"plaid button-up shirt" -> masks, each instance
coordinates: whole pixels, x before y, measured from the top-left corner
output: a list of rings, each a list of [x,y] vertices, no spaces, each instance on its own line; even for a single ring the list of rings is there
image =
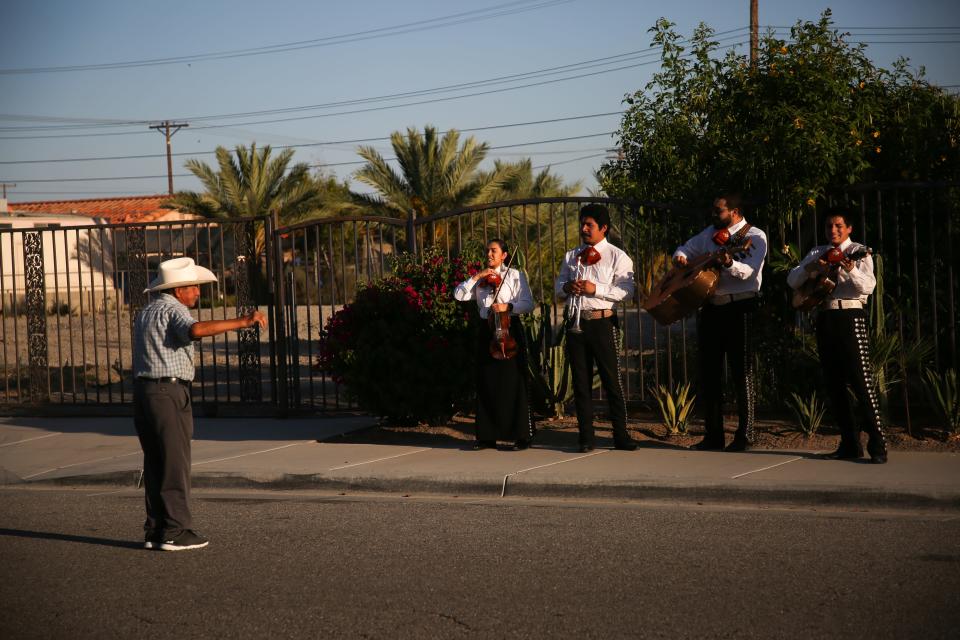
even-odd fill
[[[176,377],[188,381],[193,379],[195,372],[193,361],[193,342],[190,337],[190,328],[196,321],[190,314],[188,308],[170,294],[161,293],[142,308],[136,318],[134,327],[133,368],[135,377],[159,378],[164,377]]]

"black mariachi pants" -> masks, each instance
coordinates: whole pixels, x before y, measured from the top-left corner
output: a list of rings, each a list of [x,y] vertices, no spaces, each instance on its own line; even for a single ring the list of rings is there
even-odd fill
[[[603,390],[608,399],[609,413],[616,443],[626,442],[630,439],[626,429],[626,406],[619,365],[619,331],[615,316],[592,320],[580,319],[581,334],[566,332],[566,349],[571,366],[580,444],[594,446],[593,377],[595,362],[599,374]]]
[[[476,437],[481,441],[509,440],[518,441],[530,441],[535,436],[529,409],[528,396],[526,351],[521,322],[518,317],[511,317],[510,334],[517,341],[518,353],[512,359],[500,360],[494,359],[490,353],[490,344],[493,334],[488,322],[484,321],[479,336],[477,348],[477,396]]]
[[[721,447],[724,443],[723,414],[723,392],[724,356],[730,369],[736,392],[738,415],[737,437],[752,441],[754,436],[754,409],[755,403],[754,366],[751,323],[758,304],[758,298],[752,298],[721,305],[706,304],[698,315],[697,329],[698,343],[698,402],[705,425],[705,439]]]
[[[192,519],[189,507],[191,460],[191,440],[193,433],[192,405],[188,386],[174,382],[160,382],[138,379],[134,383],[134,423],[144,453],[143,477],[147,515],[144,528],[148,533],[157,532],[169,539],[183,530],[192,528]]]
[[[816,337],[821,366],[833,415],[841,434],[841,447],[852,450],[859,450],[859,436],[847,388],[852,388],[860,410],[860,429],[868,433],[875,447],[881,445],[885,448],[878,400],[870,363],[869,338],[865,312],[861,309],[819,310],[816,319]]]

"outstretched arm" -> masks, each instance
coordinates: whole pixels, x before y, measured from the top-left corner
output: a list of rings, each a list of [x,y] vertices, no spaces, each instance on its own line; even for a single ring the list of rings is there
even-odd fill
[[[190,337],[194,340],[198,340],[202,338],[221,334],[233,330],[248,328],[257,325],[261,328],[266,328],[267,324],[267,320],[265,315],[256,309],[251,313],[234,319],[199,321],[191,325],[190,330]]]

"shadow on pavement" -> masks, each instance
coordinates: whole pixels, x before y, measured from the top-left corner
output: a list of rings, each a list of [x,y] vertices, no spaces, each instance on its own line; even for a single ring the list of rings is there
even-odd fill
[[[372,418],[364,416],[306,417],[279,419],[253,417],[243,418],[205,418],[194,414],[194,440],[228,442],[251,441],[325,440],[341,433],[365,427],[373,422]],[[0,427],[23,428],[42,430],[39,435],[56,433],[71,434],[98,434],[107,436],[136,437],[133,417],[63,417],[59,418],[43,417],[5,417],[0,420]]]
[[[0,536],[54,540],[132,549],[143,549],[143,543],[139,542],[124,540],[117,540],[67,534],[0,528]]]

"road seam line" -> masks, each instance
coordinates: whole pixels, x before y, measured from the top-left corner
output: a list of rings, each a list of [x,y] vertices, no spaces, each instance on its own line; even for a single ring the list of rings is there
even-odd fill
[[[85,497],[95,497],[114,494],[131,490],[132,489],[126,488],[111,491],[94,493],[85,495]]]
[[[606,449],[588,454],[537,466],[531,467],[507,474],[504,476],[500,498],[505,497],[505,493],[509,476],[510,477],[529,471],[535,470],[582,459],[609,452]]]
[[[405,456],[431,450],[430,448],[424,448],[418,450],[381,458],[356,463],[352,463],[331,468],[327,470],[329,471],[339,470],[362,465],[388,460]]]
[[[236,455],[216,459],[206,460],[194,463],[190,466],[194,467],[205,464],[235,459],[258,454],[275,451],[291,447],[315,442],[315,440],[309,440],[307,441],[291,443],[281,446],[258,451],[248,452]]]
[[[59,431],[58,433],[54,433],[21,440],[14,442],[7,443],[0,445],[0,449],[1,448],[14,445],[37,440],[51,437],[63,434]]]
[[[732,476],[731,479],[737,479],[744,476],[755,473],[771,469],[794,462],[805,458],[801,456],[799,456],[789,460],[765,467],[749,471],[739,474]]]
[[[137,451],[93,460],[84,461],[49,469],[22,477],[26,480],[51,472],[86,464],[92,464],[98,462],[112,460],[142,453],[141,449]]]

